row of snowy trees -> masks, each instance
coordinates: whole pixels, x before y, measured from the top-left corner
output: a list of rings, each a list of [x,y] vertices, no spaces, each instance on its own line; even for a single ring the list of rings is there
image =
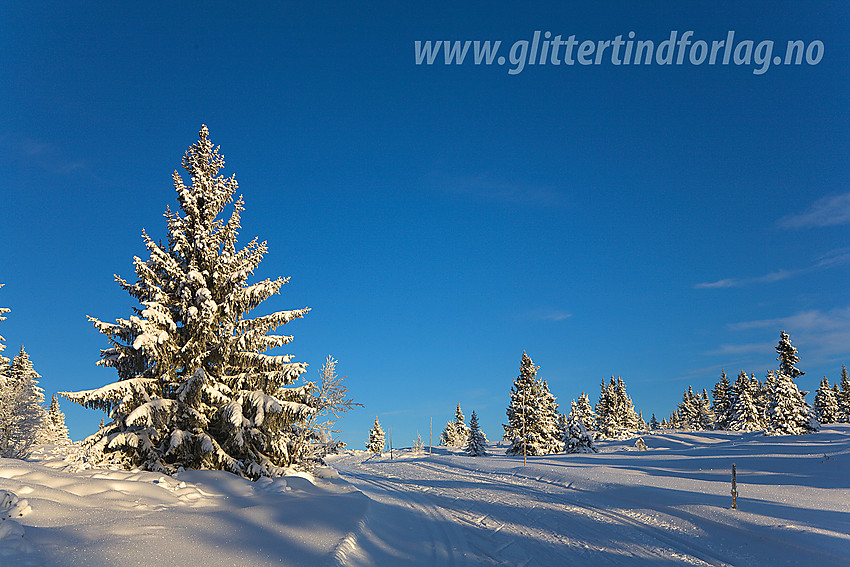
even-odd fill
[[[272,355],[265,352],[288,344],[294,337],[270,333],[279,327],[308,314],[309,308],[280,311],[252,318],[249,313],[280,290],[289,278],[247,283],[267,251],[266,243],[253,239],[243,249],[236,248],[244,200],[234,198],[238,186],[235,178],[218,175],[225,162],[203,125],[198,139],[185,154],[181,164],[192,182],[187,185],[176,170],[172,176],[180,211],[166,210],[167,241],[164,245],[142,232],[149,259],[134,258],[135,283],[116,276],[117,284],[139,303],[128,318],[109,323],[88,317],[109,342],[97,365],[115,368],[118,380],[99,388],[61,394],[82,406],[107,412],[108,420],[83,442],[89,461],[170,473],[185,468],[221,469],[250,478],[281,475],[286,467],[307,464],[341,445],[329,439],[333,420],[354,405],[335,373],[335,361],[330,358],[320,372],[321,382],[299,381],[308,366],[289,355]],[[221,216],[228,205],[233,207],[228,219]]]
[[[683,428],[695,430],[721,429],[735,431],[763,431],[772,435],[796,435],[815,431],[820,423],[842,420],[843,413],[841,402],[843,392],[837,387],[831,388],[824,377],[815,400],[815,412],[805,400],[806,392],[800,391],[794,380],[806,373],[797,368],[799,357],[788,333],[781,331],[779,342],[775,348],[779,365],[778,369],[768,371],[764,381],[759,381],[755,375],[741,371],[735,382],[731,383],[725,372],[721,372],[721,377],[713,389],[711,401],[705,388],[699,395],[689,387],[675,411],[671,415],[669,420],[663,419],[660,428]],[[845,377],[846,390],[850,395],[850,384]],[[842,369],[842,376],[846,376],[846,369]]]
[[[455,419],[447,423],[441,435],[440,445],[451,447],[462,447],[469,456],[481,456],[486,455],[486,447],[487,441],[486,436],[481,429],[476,412],[472,412],[468,427],[465,420],[460,404],[456,406]],[[381,426],[377,416],[376,416],[366,444],[366,450],[377,455],[385,450],[385,433]],[[413,449],[415,453],[420,453],[425,449],[420,436],[418,434]]]
[[[19,352],[11,361],[1,354],[5,349],[5,339],[0,335],[0,457],[15,458],[22,458],[27,456],[34,445],[45,443],[70,443],[64,415],[60,410],[56,395],[53,396],[49,409],[43,408],[44,398],[43,389],[37,385],[41,377],[34,369],[31,359],[22,345]],[[0,321],[5,320],[9,309],[0,307]]]

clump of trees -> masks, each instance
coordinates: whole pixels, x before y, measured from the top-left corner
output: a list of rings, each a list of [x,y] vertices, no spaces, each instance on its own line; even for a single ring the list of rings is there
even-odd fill
[[[11,361],[1,353],[5,350],[5,339],[0,335],[0,457],[11,458],[24,458],[29,455],[35,445],[46,443],[57,443],[64,444],[70,442],[64,416],[54,394],[49,410],[43,407],[45,399],[43,390],[38,384],[41,377],[35,370],[31,360],[23,345],[18,353]],[[0,321],[6,320],[5,314],[10,312],[10,308],[0,307]]]

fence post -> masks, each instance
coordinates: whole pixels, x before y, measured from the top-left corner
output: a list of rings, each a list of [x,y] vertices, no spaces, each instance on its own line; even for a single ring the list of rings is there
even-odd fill
[[[732,509],[737,509],[737,497],[738,495],[736,477],[736,467],[734,463],[732,465],[732,474],[731,478],[732,486],[731,492],[732,496]]]

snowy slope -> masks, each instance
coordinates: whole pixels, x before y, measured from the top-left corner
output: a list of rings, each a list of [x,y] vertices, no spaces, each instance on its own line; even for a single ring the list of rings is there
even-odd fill
[[[337,457],[332,463],[343,476],[381,505],[380,514],[368,514],[360,533],[351,534],[350,565],[398,565],[397,558],[410,565],[649,565],[850,565],[850,426],[837,426],[809,436],[780,437],[722,432],[674,432],[643,437],[650,450],[641,453],[634,449],[635,440],[602,443],[602,454],[532,457],[525,468],[520,457],[473,458],[441,449],[431,457],[402,452],[400,458],[366,460],[360,453]],[[733,461],[738,469],[739,510],[731,510],[730,474]],[[409,530],[405,539],[405,525],[427,524],[427,529]],[[379,535],[396,543],[385,547]]]
[[[76,471],[60,461],[28,462],[0,458],[0,490],[26,501],[31,510],[22,517],[17,515],[0,523],[0,534],[7,525],[7,537],[0,536],[0,565],[33,566],[186,565],[202,560],[205,566],[260,565],[321,565],[363,515],[367,500],[342,481],[322,481],[320,488],[301,476],[254,483],[221,471],[187,471],[174,478],[152,473],[92,469]]]
[[[372,458],[360,451],[334,457],[331,463],[346,479],[291,477],[255,484],[225,473],[209,471],[184,472],[174,478],[151,473],[78,468],[62,459],[62,449],[45,448],[30,461],[0,460],[0,516],[10,517],[0,522],[0,565],[176,565],[202,560],[204,565],[344,565],[349,566],[442,565],[818,565],[850,565],[850,425],[798,437],[765,437],[757,433],[673,432],[643,437],[650,450],[636,452],[634,440],[600,443],[601,454],[532,457],[524,468],[521,457],[505,457],[494,443],[488,446],[495,456],[473,458],[439,448],[430,456],[403,451]],[[730,463],[738,465],[739,511],[730,510]]]

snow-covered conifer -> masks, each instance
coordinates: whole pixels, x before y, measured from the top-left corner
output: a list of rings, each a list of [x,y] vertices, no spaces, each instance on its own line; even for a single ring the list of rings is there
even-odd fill
[[[512,444],[505,454],[512,455],[540,455],[558,452],[560,448],[560,440],[558,435],[557,412],[558,405],[549,391],[546,382],[536,378],[537,367],[524,351],[519,376],[514,380],[510,395],[511,401],[506,411],[509,423],[503,424],[505,440]]]
[[[420,434],[417,431],[417,436],[414,442],[413,448],[413,452],[417,454],[424,452],[424,445]]]
[[[839,407],[839,418],[841,422],[850,422],[850,377],[844,364],[842,364],[842,369],[841,373],[839,390],[837,398]]]
[[[453,421],[448,421],[441,435],[441,445],[452,447],[461,447],[465,446],[469,433],[469,429],[465,422],[465,417],[462,411],[459,402],[456,407],[455,417]]]
[[[798,435],[812,432],[817,430],[817,423],[810,407],[806,402],[803,393],[798,389],[791,376],[780,371],[775,377],[773,387],[768,406],[768,434],[775,435]]]
[[[700,428],[703,430],[711,430],[715,428],[715,423],[716,421],[714,412],[711,408],[711,404],[706,389],[703,389],[698,405]]]
[[[376,415],[374,423],[369,432],[369,438],[366,444],[367,451],[378,454],[383,452],[385,445],[385,433],[380,424],[377,416]]]
[[[651,415],[651,419],[649,424],[650,430],[656,430],[660,427],[656,417],[654,413]]]
[[[730,408],[729,421],[726,428],[733,431],[753,431],[763,429],[764,425],[762,414],[753,398],[753,384],[745,372],[741,371],[731,389],[732,408]]]
[[[576,401],[575,411],[578,418],[581,419],[587,431],[595,431],[597,428],[597,416],[590,403],[588,395],[584,392],[582,392]],[[571,414],[573,410],[571,406]]]
[[[828,380],[825,376],[821,382],[814,399],[814,409],[816,418],[819,423],[824,424],[837,423],[840,412],[838,402],[835,396],[833,388],[829,384]]]
[[[580,416],[571,411],[568,420],[567,429],[562,440],[564,447],[564,451],[568,453],[595,453],[599,451],[595,446],[593,440],[593,435],[589,433],[585,428],[584,423]]]
[[[60,444],[67,444],[71,442],[69,435],[68,429],[65,422],[65,415],[61,410],[57,399],[57,395],[53,394],[47,417],[47,437],[46,442],[50,442]]]
[[[130,317],[110,324],[89,317],[95,327],[109,339],[110,347],[101,351],[99,365],[116,368],[118,381],[94,390],[61,394],[86,407],[106,411],[109,417],[105,426],[86,440],[89,458],[157,471],[174,471],[180,467],[221,469],[251,478],[281,475],[285,467],[293,464],[298,425],[315,410],[307,387],[292,385],[306,371],[306,364],[292,361],[292,355],[269,355],[264,352],[290,343],[292,336],[270,334],[274,329],[308,313],[306,308],[249,318],[247,314],[275,293],[289,280],[282,278],[247,284],[268,249],[255,238],[243,249],[236,249],[243,199],[232,200],[238,187],[235,178],[218,175],[225,161],[208,137],[208,129],[203,125],[198,140],[186,153],[181,164],[192,179],[187,186],[176,170],[172,176],[181,213],[166,209],[167,239],[165,246],[142,232],[149,259],[134,258],[135,284],[116,276],[117,283],[141,304]],[[218,218],[231,203],[230,218]]]
[[[2,395],[0,395],[0,456],[18,458],[26,456],[33,445],[46,442],[47,420],[47,413],[41,405],[44,401],[43,389],[38,386],[39,375],[34,369],[28,354],[22,346],[18,354],[12,360],[8,374],[3,379]]]
[[[716,427],[720,429],[728,429],[731,409],[733,401],[731,395],[731,384],[725,371],[721,370],[721,378],[715,385],[712,391],[712,397],[713,401],[712,408],[715,418]]]
[[[806,374],[795,367],[799,360],[799,356],[797,356],[797,350],[791,343],[790,336],[784,331],[780,331],[780,340],[775,349],[778,355],[777,359],[780,363],[779,372],[788,376],[793,380],[800,376]]]
[[[470,420],[468,437],[465,448],[466,453],[470,456],[482,456],[486,455],[486,439],[480,429],[479,423],[476,412],[473,410]]]
[[[610,437],[619,437],[641,428],[641,420],[634,408],[631,398],[627,395],[625,383],[619,375],[616,379],[612,376],[607,385],[603,382],[599,400],[596,407],[598,429],[603,436]]]
[[[692,387],[690,386],[684,393],[681,401],[678,406],[678,414],[681,421],[680,427],[693,430],[700,430],[701,426],[699,412],[699,401],[693,391]]]

